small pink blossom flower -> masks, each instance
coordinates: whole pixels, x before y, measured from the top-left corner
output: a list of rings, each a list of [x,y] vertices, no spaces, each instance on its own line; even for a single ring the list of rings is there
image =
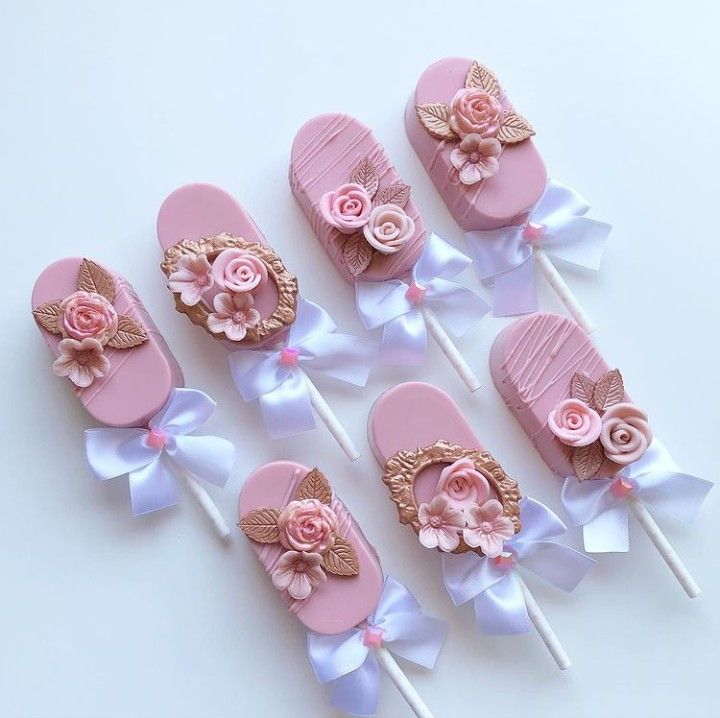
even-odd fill
[[[466,509],[475,504],[482,504],[490,498],[490,488],[487,479],[476,469],[472,460],[468,457],[458,460],[443,469],[438,480],[437,493],[446,496],[449,500],[452,507],[461,510]]]
[[[110,362],[103,352],[103,345],[95,338],[86,338],[81,341],[70,338],[62,339],[58,346],[60,354],[53,364],[53,372],[56,376],[67,377],[78,387],[85,388],[91,385],[96,378],[104,376],[110,370]]]
[[[300,552],[291,550],[283,553],[271,575],[272,584],[279,590],[286,590],[291,597],[298,600],[303,600],[307,598],[316,586],[326,580],[326,576],[322,568],[322,558],[320,554],[316,553]]]
[[[217,334],[224,332],[227,338],[232,341],[240,341],[245,338],[248,328],[256,327],[261,320],[260,312],[253,308],[253,297],[248,293],[241,293],[232,295],[227,293],[221,293],[215,296],[213,303],[215,311],[208,316],[207,325],[210,331]]]
[[[458,170],[460,182],[466,185],[472,185],[496,175],[499,169],[498,159],[501,149],[501,143],[495,138],[483,138],[477,134],[470,134],[461,141],[458,147],[451,152],[450,159],[454,167]]]
[[[475,505],[466,511],[467,525],[463,532],[463,538],[466,544],[474,548],[479,547],[488,558],[495,558],[503,552],[503,541],[511,538],[514,534],[514,526],[510,518],[503,515],[502,503],[492,498],[481,506]]]
[[[580,447],[589,445],[596,441],[600,436],[603,422],[600,416],[593,408],[576,398],[569,398],[564,400],[548,414],[548,426],[553,434],[565,445],[573,447]]]
[[[172,272],[169,278],[167,286],[172,292],[179,293],[181,301],[188,306],[193,306],[200,302],[203,294],[213,286],[214,282],[210,263],[205,254],[194,256],[183,256],[178,263],[176,271]]]
[[[447,496],[437,495],[428,503],[422,503],[418,509],[418,516],[421,526],[419,537],[421,544],[429,548],[440,548],[441,551],[450,552],[458,547],[460,540],[460,532],[465,525],[465,519],[462,511],[452,507]]]

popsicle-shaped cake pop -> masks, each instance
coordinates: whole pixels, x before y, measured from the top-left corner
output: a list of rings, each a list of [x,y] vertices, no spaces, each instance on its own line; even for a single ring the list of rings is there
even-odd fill
[[[591,322],[548,256],[597,271],[610,225],[583,217],[590,210],[587,202],[574,191],[554,180],[548,181],[545,165],[532,140],[535,132],[531,124],[513,105],[495,75],[477,61],[464,58],[445,58],[426,68],[406,109],[405,124],[408,138],[453,217],[464,230],[480,279],[494,286],[494,314],[511,315],[537,311],[532,258],[536,259],[549,282],[572,315],[589,332],[592,327]]]
[[[478,390],[479,382],[445,330],[460,337],[479,321],[489,309],[484,301],[472,291],[452,281],[470,263],[470,259],[427,230],[422,217],[412,198],[411,187],[403,182],[382,146],[367,127],[354,118],[341,114],[327,114],[312,119],[299,130],[293,144],[290,171],[290,185],[317,238],[343,278],[355,285],[358,310],[367,329],[383,328],[382,359],[392,364],[420,364],[425,358],[428,331],[470,390]]]
[[[333,706],[356,715],[375,714],[378,696],[378,664],[386,670],[418,717],[428,718],[432,715],[393,658],[391,652],[427,668],[433,667],[446,632],[444,623],[423,614],[417,602],[407,588],[389,576],[384,578],[376,553],[321,471],[287,461],[278,461],[260,467],[245,482],[239,498],[239,525],[288,608],[308,629],[308,655],[319,681],[330,685]]]
[[[314,428],[316,411],[349,459],[356,460],[359,454],[353,442],[305,371],[318,372],[358,386],[365,386],[375,353],[373,345],[356,337],[335,333],[335,323],[321,307],[298,297],[298,280],[285,267],[280,257],[267,243],[259,228],[234,198],[220,188],[207,184],[190,184],[177,189],[164,201],[158,213],[157,228],[158,237],[165,254],[162,267],[174,296],[177,310],[233,351],[229,360],[235,382],[245,402],[258,400],[268,432],[275,438],[290,436]]]
[[[105,479],[128,474],[133,514],[139,515],[176,504],[178,497],[177,480],[184,480],[192,494],[205,510],[221,537],[226,538],[230,532],[198,478],[219,486],[225,485],[234,461],[234,447],[229,441],[213,436],[188,436],[205,422],[214,409],[214,402],[201,392],[183,388],[184,380],[179,366],[149,315],[128,282],[102,265],[85,258],[67,258],[53,263],[40,274],[32,291],[32,307],[34,318],[54,356],[53,372],[73,387],[78,398],[94,419],[107,427],[86,430],[86,452],[91,467],[98,478]]]
[[[607,364],[582,328],[571,319],[552,314],[539,314],[516,321],[498,335],[491,350],[490,365],[494,382],[503,399],[531,440],[549,468],[565,480],[562,491],[563,502],[573,524],[583,527],[585,549],[591,552],[628,551],[628,508],[632,511],[690,597],[700,595],[700,589],[647,510],[646,505],[687,521],[693,519],[711,486],[711,482],[682,473],[653,432],[646,412],[632,401],[626,390],[621,372]]]
[[[411,526],[423,546],[441,552],[444,584],[455,606],[473,601],[478,625],[484,633],[502,635],[527,633],[533,624],[561,670],[570,666],[570,660],[518,572],[518,566],[526,568],[563,590],[572,591],[595,562],[585,555],[554,541],[567,529],[545,505],[521,495],[517,484],[482,446],[456,404],[446,393],[433,385],[413,382],[396,386],[379,397],[369,419],[369,439],[378,462],[384,467],[383,479],[397,508],[400,522]]]

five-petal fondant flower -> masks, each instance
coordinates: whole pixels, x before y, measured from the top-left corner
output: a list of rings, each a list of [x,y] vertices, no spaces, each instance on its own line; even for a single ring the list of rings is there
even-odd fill
[[[253,306],[254,302],[252,296],[246,292],[234,294],[222,293],[215,296],[213,303],[215,311],[209,314],[207,321],[208,328],[211,332],[219,334],[224,332],[227,338],[232,341],[240,341],[244,339],[248,329],[257,326],[261,320],[261,315]]]
[[[322,556],[317,553],[290,550],[283,553],[271,575],[272,584],[279,590],[286,590],[291,597],[297,600],[303,600],[308,597],[316,586],[326,580],[326,576],[322,568]]]
[[[472,185],[496,175],[499,169],[498,157],[501,151],[501,143],[493,137],[484,138],[477,134],[468,134],[450,154],[451,162],[458,172],[460,183],[467,185]]]
[[[103,376],[110,370],[110,362],[103,352],[103,345],[96,339],[88,337],[79,341],[72,338],[62,339],[58,345],[59,355],[53,364],[53,372],[56,376],[67,377],[78,387],[85,388],[91,385],[95,379]]]
[[[437,495],[428,503],[422,503],[418,508],[418,518],[420,522],[419,539],[422,545],[431,548],[437,548],[446,552],[452,552],[458,547],[460,540],[460,532],[466,524],[463,512],[453,507],[448,497],[443,495]]]
[[[503,550],[503,542],[511,538],[514,534],[514,526],[512,520],[503,514],[503,506],[499,501],[492,499],[481,505],[471,506],[466,512],[467,524],[463,531],[463,539],[467,545],[474,548],[479,547],[485,555],[491,558],[499,556]]]
[[[204,253],[199,255],[185,256],[178,261],[177,269],[170,274],[167,286],[172,292],[179,293],[181,301],[188,306],[193,306],[200,302],[203,294],[214,285],[211,265]]]

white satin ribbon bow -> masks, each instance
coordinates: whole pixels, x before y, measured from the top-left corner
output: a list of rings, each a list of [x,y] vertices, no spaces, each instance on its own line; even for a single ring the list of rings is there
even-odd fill
[[[298,303],[296,319],[290,330],[286,347],[272,351],[241,350],[228,355],[233,379],[243,399],[247,402],[258,399],[268,432],[272,438],[284,438],[315,428],[316,424],[304,369],[309,369],[360,387],[365,385],[377,353],[376,345],[354,336],[336,333],[336,325],[328,313],[321,307],[302,298]]]
[[[633,495],[649,506],[685,522],[693,521],[712,486],[712,482],[681,472],[667,450],[658,439],[654,439],[643,456],[612,478],[579,481],[575,476],[567,477],[562,488],[562,500],[572,525],[582,526],[585,549],[590,552],[625,552],[629,550],[628,497]]]
[[[470,289],[449,280],[455,277],[471,264],[472,260],[433,233],[427,240],[424,250],[411,272],[411,285],[398,279],[379,282],[357,281],[356,286],[356,300],[358,311],[365,327],[369,330],[383,326],[381,356],[387,363],[403,365],[416,365],[423,362],[427,346],[427,331],[420,305],[425,304],[434,311],[441,323],[456,336],[461,336],[481,320],[489,310],[489,305]]]
[[[584,217],[591,207],[582,196],[570,188],[554,180],[550,180],[544,194],[531,212],[526,224],[519,226],[515,225],[487,231],[469,231],[465,236],[479,276],[483,283],[493,285],[493,315],[504,316],[536,312],[538,307],[532,259],[534,248],[541,249],[557,259],[595,271],[599,269],[606,239],[613,227],[609,224]]]
[[[99,428],[85,430],[85,444],[87,459],[97,478],[104,480],[128,474],[133,515],[137,516],[173,505],[178,501],[177,477],[184,472],[220,487],[225,486],[235,459],[235,447],[230,441],[216,436],[190,436],[186,435],[201,427],[212,413],[216,405],[212,399],[201,391],[184,388],[177,388],[172,391],[166,404],[149,422],[149,429],[137,428]]]
[[[447,632],[447,624],[424,614],[415,598],[406,587],[387,575],[377,608],[367,619],[367,625],[334,635],[309,633],[307,640],[308,657],[319,681],[331,684],[331,702],[334,707],[354,715],[364,716],[375,715],[378,701],[379,668],[372,647],[381,645],[391,652],[423,667],[433,668]]]

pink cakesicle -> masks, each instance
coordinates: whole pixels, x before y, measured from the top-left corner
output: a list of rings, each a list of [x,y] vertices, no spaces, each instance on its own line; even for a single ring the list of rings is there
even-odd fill
[[[335,113],[316,116],[300,128],[293,142],[290,169],[290,185],[317,238],[342,276],[349,282],[359,279],[367,281],[381,281],[407,276],[422,252],[427,233],[423,219],[411,196],[410,187],[404,184],[382,146],[368,128],[356,119],[344,114]],[[400,234],[379,248],[380,242],[373,244],[363,241],[361,221],[369,216],[374,206],[391,204],[411,220]],[[335,203],[330,202],[329,212],[323,212],[323,198],[334,191],[337,195]],[[352,189],[346,189],[347,195],[344,205],[342,188],[357,184],[366,193],[353,196]],[[329,220],[346,206],[345,221],[340,217],[335,227]],[[356,244],[359,249],[350,256],[350,243]]]
[[[193,323],[203,327],[213,338],[223,341],[232,349],[256,348],[273,344],[282,338],[295,318],[298,289],[296,278],[288,272],[253,220],[232,196],[220,188],[209,184],[195,183],[180,187],[169,195],[161,205],[157,219],[157,235],[165,256],[162,266],[174,294],[177,311],[188,316]]]
[[[292,613],[311,631],[324,634],[337,634],[348,630],[364,621],[377,605],[383,581],[382,572],[377,555],[344,505],[338,498],[321,472],[290,461],[278,461],[259,467],[245,482],[239,497],[239,526],[250,540],[253,549]]]
[[[114,427],[142,426],[163,407],[173,387],[182,387],[184,383],[182,371],[157,328],[127,280],[93,261],[80,258],[66,258],[53,263],[42,272],[34,285],[31,302],[34,316],[44,338],[56,358],[55,371],[66,379],[87,411],[99,422]],[[59,362],[62,353],[65,361]]]
[[[548,178],[545,165],[530,137],[531,129],[518,130],[514,136],[508,131],[500,132],[504,118],[517,116],[513,106],[495,78],[484,68],[468,58],[445,58],[428,67],[420,78],[405,111],[406,131],[411,144],[456,222],[465,230],[488,230],[522,223],[545,190]],[[466,185],[460,178],[463,167],[474,160],[473,152],[488,152],[498,163],[491,162],[489,169],[479,164],[480,170],[466,178],[475,182]],[[467,142],[466,163],[462,165],[453,153],[468,134],[475,136]],[[481,139],[501,138],[498,147],[490,143],[489,148],[471,146],[474,137]],[[483,93],[466,97],[457,96],[464,91]],[[494,97],[483,97],[486,91]]]

